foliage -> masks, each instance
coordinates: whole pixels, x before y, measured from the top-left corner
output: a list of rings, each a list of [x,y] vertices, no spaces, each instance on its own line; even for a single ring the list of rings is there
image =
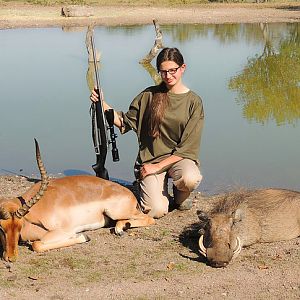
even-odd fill
[[[248,64],[241,73],[232,79],[229,84],[230,89],[238,91],[239,95],[238,101],[243,105],[243,114],[249,120],[254,120],[261,123],[264,123],[272,119],[279,125],[286,123],[295,124],[300,117],[300,57],[300,43],[299,26],[295,26],[290,36],[280,41],[277,51],[268,39],[266,41],[264,50],[262,55],[249,59]]]

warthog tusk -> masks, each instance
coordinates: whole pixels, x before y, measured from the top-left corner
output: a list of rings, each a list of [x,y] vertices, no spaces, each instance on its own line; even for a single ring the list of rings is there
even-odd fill
[[[199,248],[200,248],[199,252],[205,257],[207,257],[206,253],[207,251],[203,243],[203,235],[201,235],[199,239]]]
[[[240,238],[238,237],[236,237],[237,243],[236,249],[233,251],[233,255],[232,259],[236,258],[241,251],[242,250]]]

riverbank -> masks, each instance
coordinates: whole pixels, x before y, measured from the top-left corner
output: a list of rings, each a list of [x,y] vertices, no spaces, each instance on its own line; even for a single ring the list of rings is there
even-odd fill
[[[74,26],[103,25],[108,26],[150,24],[154,18],[161,24],[194,23],[203,24],[248,23],[300,22],[300,4],[295,2],[287,2],[272,4],[267,4],[263,3],[259,4],[254,3],[242,4],[227,3],[177,6],[168,7],[164,6],[136,6],[132,5],[112,6],[85,6],[81,8],[86,11],[87,16],[77,17],[67,17],[60,15],[64,5],[44,6],[15,2],[5,2],[0,4],[0,29],[17,28],[46,27]]]
[[[80,244],[66,248],[40,253],[31,252],[29,245],[19,245],[20,254],[18,261],[12,264],[0,263],[0,293],[5,300],[21,299],[64,299],[68,300],[83,299],[150,299],[247,299],[299,299],[300,289],[299,248],[300,239],[266,244],[257,244],[242,250],[241,254],[228,267],[218,269],[209,267],[199,253],[198,239],[199,239],[197,210],[208,211],[216,201],[216,197],[205,197],[198,193],[193,195],[193,208],[188,211],[175,210],[157,221],[156,225],[128,230],[126,234],[121,238],[111,233],[112,227],[86,232],[91,239],[90,243]],[[0,176],[0,196],[19,196],[32,186],[34,179],[17,176]]]
[[[112,227],[86,232],[91,239],[88,243],[42,253],[32,252],[29,243],[19,246],[19,260],[14,263],[0,263],[0,294],[5,300],[24,299],[62,299],[66,300],[85,299],[125,299],[205,299],[209,300],[220,299],[300,299],[300,270],[299,266],[300,254],[299,248],[300,238],[267,244],[257,244],[243,249],[240,255],[225,268],[218,269],[209,267],[204,259],[199,253],[199,227],[197,214],[199,210],[207,212],[213,207],[217,200],[215,196],[208,197],[200,193],[192,193],[193,207],[188,211],[173,210],[153,226],[131,229],[121,238],[111,233]],[[99,25],[115,26],[120,25],[151,24],[154,17],[160,24],[191,23],[213,24],[234,23],[283,22],[290,23],[300,21],[299,6],[286,4],[269,5],[265,4],[225,4],[177,7],[168,8],[164,7],[113,6],[93,7],[94,16],[67,18],[60,15],[62,6],[41,6],[0,2],[0,29],[27,28]],[[0,199],[20,196],[32,186],[37,179],[23,176],[0,175]]]

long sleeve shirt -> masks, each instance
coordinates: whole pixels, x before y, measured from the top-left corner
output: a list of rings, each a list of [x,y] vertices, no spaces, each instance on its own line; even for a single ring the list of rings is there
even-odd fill
[[[140,164],[147,163],[156,163],[161,161],[172,154],[183,158],[187,158],[195,161],[199,164],[199,159],[200,143],[204,119],[204,112],[201,98],[197,94],[192,91],[181,94],[175,94],[168,91],[169,103],[166,109],[164,117],[160,126],[160,135],[155,139],[149,136],[149,132],[147,116],[147,111],[153,96],[154,87],[150,87],[136,96],[130,105],[129,109],[126,113],[119,112],[123,122],[121,133],[125,133],[130,130],[134,130],[138,136],[139,150],[137,160]]]

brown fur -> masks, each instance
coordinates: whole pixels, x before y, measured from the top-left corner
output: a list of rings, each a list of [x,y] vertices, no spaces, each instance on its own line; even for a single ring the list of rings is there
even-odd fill
[[[18,241],[31,241],[33,250],[39,252],[68,246],[89,241],[88,237],[81,232],[100,228],[108,224],[109,220],[116,220],[115,233],[122,236],[124,230],[133,227],[147,226],[155,223],[154,219],[143,213],[138,208],[138,203],[133,193],[128,189],[116,183],[93,176],[72,176],[49,180],[40,156],[38,145],[36,141],[36,154],[38,166],[42,177],[42,183],[37,183],[20,197],[12,199],[0,199],[0,237],[3,248],[3,259],[7,261],[16,261],[18,254]]]
[[[204,234],[204,245],[206,248],[206,256],[210,264],[217,267],[222,267],[227,265],[230,261],[238,244],[237,237],[239,238],[242,246],[248,246],[255,243],[264,242],[272,242],[292,239],[300,236],[300,192],[281,189],[262,189],[254,191],[242,191],[234,193],[230,193],[221,198],[208,215],[202,212],[199,213],[199,218],[202,225],[202,234]]]
[[[72,176],[50,180],[48,188],[44,195],[29,211],[22,219],[12,216],[6,220],[2,218],[0,221],[0,225],[5,236],[2,240],[4,250],[3,257],[6,261],[14,261],[17,257],[17,247],[19,236],[22,241],[33,241],[32,246],[34,250],[39,252],[71,245],[81,242],[85,242],[89,239],[83,235],[78,233],[88,230],[97,229],[106,225],[110,219],[117,220],[115,230],[118,235],[122,234],[124,229],[130,227],[136,227],[154,224],[154,220],[147,215],[142,213],[137,207],[137,201],[133,193],[126,188],[116,183],[92,176]],[[17,198],[1,202],[0,207],[11,214],[17,210],[21,205],[20,200]],[[27,201],[36,194],[41,184],[37,183],[28,191],[22,197]]]

